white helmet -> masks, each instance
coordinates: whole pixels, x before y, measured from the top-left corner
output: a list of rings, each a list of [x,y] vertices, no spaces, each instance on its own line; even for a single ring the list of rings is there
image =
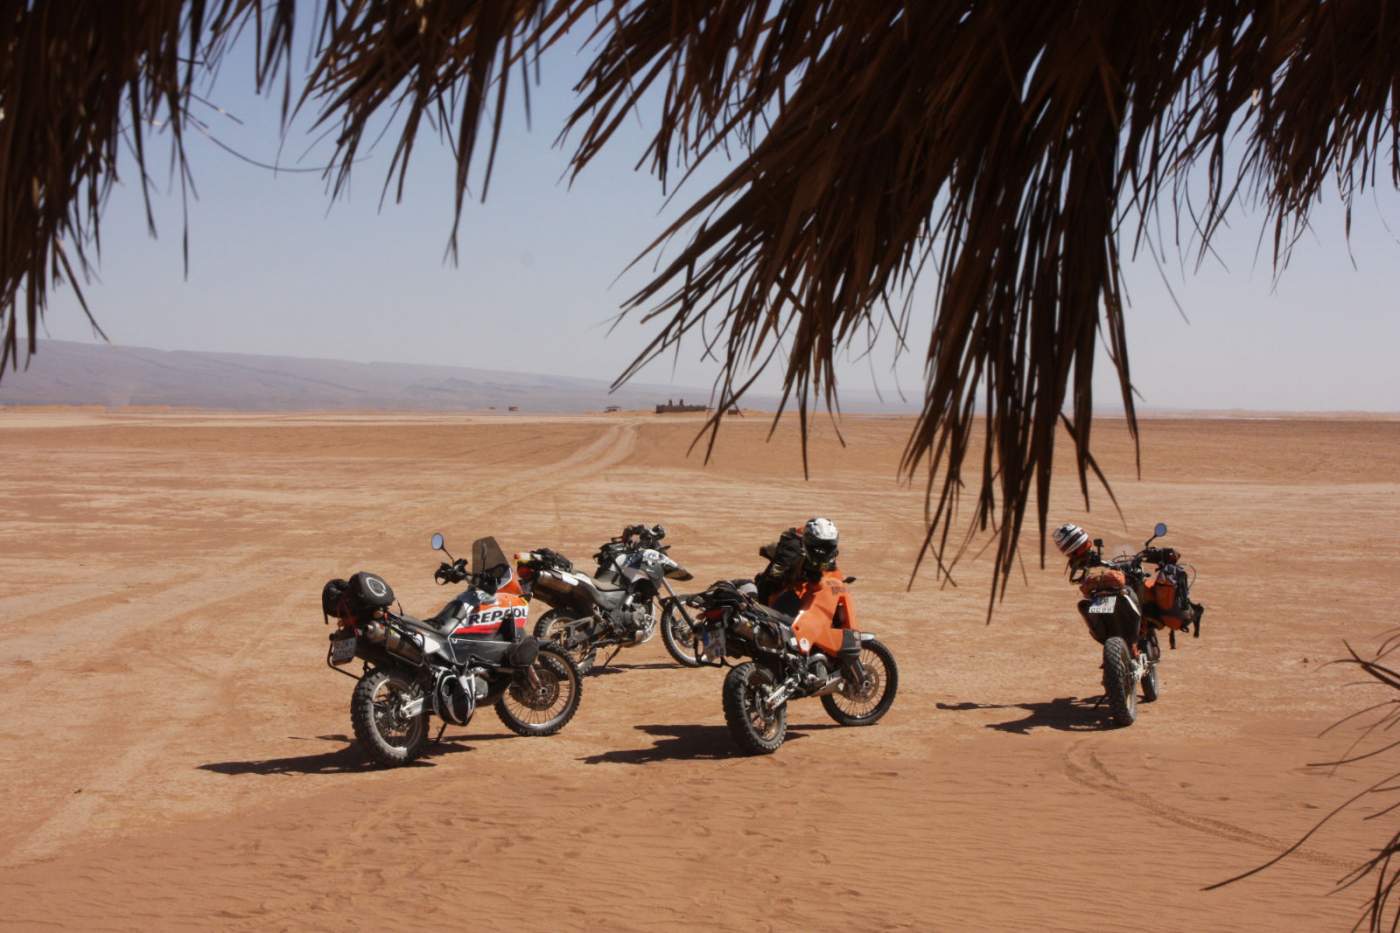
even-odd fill
[[[816,564],[825,565],[834,562],[838,552],[838,531],[834,523],[824,517],[814,517],[805,524],[803,532],[803,545],[809,559]]]
[[[1065,523],[1054,531],[1052,537],[1056,546],[1067,558],[1074,559],[1080,557],[1088,551],[1090,546],[1090,540],[1088,534],[1080,527],[1071,523]]]

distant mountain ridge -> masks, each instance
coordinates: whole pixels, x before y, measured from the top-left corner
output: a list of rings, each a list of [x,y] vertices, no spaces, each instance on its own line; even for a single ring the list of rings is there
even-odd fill
[[[323,359],[155,349],[48,340],[42,341],[29,369],[10,370],[0,382],[0,404],[56,404],[122,406],[160,406],[256,410],[472,410],[518,406],[524,410],[585,411],[616,404],[625,408],[648,408],[680,393],[697,400],[708,397],[707,389],[635,383],[609,394],[607,380],[434,365],[353,362]]]

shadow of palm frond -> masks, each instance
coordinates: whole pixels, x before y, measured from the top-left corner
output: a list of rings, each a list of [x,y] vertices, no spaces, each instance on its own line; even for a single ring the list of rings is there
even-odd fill
[[[1397,694],[1347,715],[1324,730],[1323,736],[1349,723],[1360,721],[1364,723],[1360,733],[1341,757],[1330,761],[1310,763],[1307,767],[1334,770],[1385,755],[1400,747],[1400,738],[1384,741],[1372,747],[1366,747],[1371,739],[1400,725],[1400,675],[1390,658],[1400,647],[1400,630],[1394,630],[1385,637],[1372,657],[1363,657],[1348,643],[1344,643],[1349,656],[1330,663],[1359,668],[1368,679],[1362,683],[1377,683]],[[1335,891],[1342,891],[1367,883],[1370,887],[1370,895],[1353,929],[1365,928],[1376,933],[1400,929],[1400,907],[1393,898],[1400,881],[1400,830],[1392,833],[1375,853],[1336,882]],[[1365,799],[1400,791],[1400,769],[1370,784],[1344,801],[1319,820],[1299,839],[1272,859],[1248,871],[1208,886],[1202,890],[1210,891],[1238,882],[1269,869],[1297,851],[1329,822]],[[1366,821],[1378,820],[1390,815],[1400,808],[1399,800],[1361,818]]]

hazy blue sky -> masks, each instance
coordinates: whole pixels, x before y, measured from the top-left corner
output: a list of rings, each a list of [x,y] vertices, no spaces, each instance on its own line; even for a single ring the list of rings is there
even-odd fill
[[[106,215],[101,280],[87,288],[90,301],[113,343],[153,347],[450,364],[612,378],[654,333],[635,318],[606,333],[619,304],[644,278],[645,269],[616,277],[717,168],[698,176],[669,212],[654,178],[633,168],[649,136],[634,120],[570,190],[561,178],[567,154],[552,143],[572,103],[571,87],[585,62],[573,49],[559,49],[543,61],[543,86],[532,89],[534,128],[527,132],[520,107],[510,109],[488,200],[467,204],[458,266],[442,261],[450,223],[453,163],[445,146],[424,145],[417,149],[404,202],[378,206],[389,146],[358,165],[351,195],[331,205],[319,174],[271,174],[196,138],[189,146],[200,198],[190,206],[191,258],[188,281],[181,276],[179,199],[176,194],[158,199],[159,240],[148,238],[138,191],[130,182],[115,192]],[[1269,255],[1254,258],[1262,216],[1237,215],[1214,244],[1224,260],[1184,276],[1175,265],[1167,273],[1191,323],[1182,320],[1154,263],[1141,260],[1130,269],[1132,369],[1145,405],[1162,408],[1400,409],[1400,368],[1391,361],[1400,343],[1400,240],[1385,227],[1400,231],[1400,196],[1387,192],[1360,205],[1348,249],[1340,210],[1334,202],[1315,211],[1314,228],[1275,287]],[[216,137],[250,156],[272,162],[278,147],[277,102],[254,96],[246,61],[233,60],[224,70],[211,97],[245,123],[204,112]],[[843,368],[844,388],[863,394],[900,387],[917,398],[932,307],[920,302],[909,354],[896,361],[890,345]],[[92,339],[76,301],[56,295],[46,321],[50,337]],[[675,362],[675,382],[708,386],[716,370],[692,341]],[[316,152],[296,163],[309,141],[302,124],[282,148],[283,164],[317,165]],[[1106,365],[1098,366],[1099,403],[1112,407],[1117,392]],[[642,373],[647,383],[672,380],[670,360]]]

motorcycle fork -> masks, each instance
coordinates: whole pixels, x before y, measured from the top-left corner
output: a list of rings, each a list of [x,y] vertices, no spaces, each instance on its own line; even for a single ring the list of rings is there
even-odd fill
[[[866,674],[864,667],[858,656],[848,659],[845,663],[843,672],[846,676],[846,678],[856,689],[860,689],[865,680]]]

